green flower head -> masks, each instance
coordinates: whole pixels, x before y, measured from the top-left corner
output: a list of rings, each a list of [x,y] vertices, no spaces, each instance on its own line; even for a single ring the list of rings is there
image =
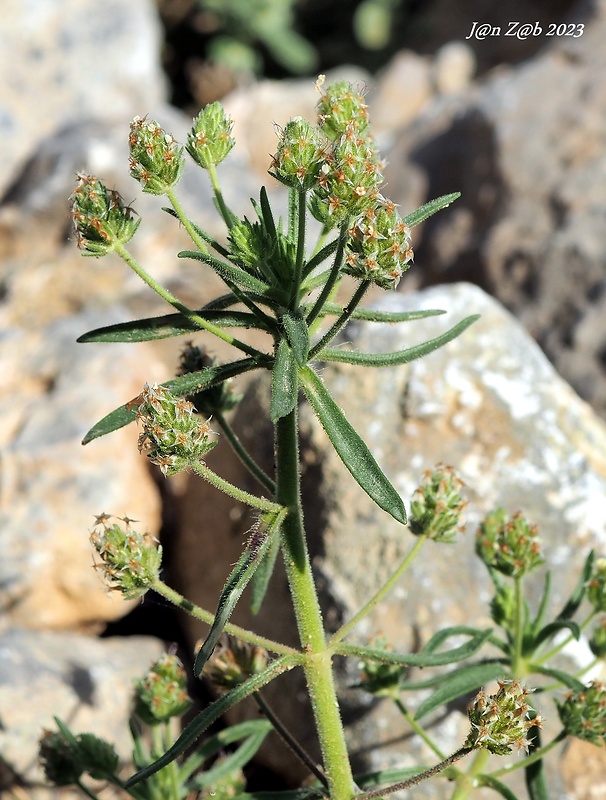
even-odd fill
[[[233,122],[226,114],[220,102],[214,102],[202,109],[193,121],[193,126],[188,135],[186,148],[191,157],[204,169],[210,169],[223,161],[235,145],[235,141],[231,135]]]
[[[520,577],[529,573],[544,563],[541,553],[541,543],[537,533],[537,527],[528,523],[519,511],[508,519],[504,509],[500,508],[484,518],[477,535],[476,544],[476,552],[488,567],[511,577]]]
[[[560,719],[567,733],[596,745],[606,745],[606,686],[602,682],[594,681],[581,691],[571,692],[562,703],[556,703]]]
[[[139,219],[134,219],[132,209],[125,205],[120,193],[108,189],[98,178],[79,172],[77,185],[72,196],[72,217],[78,246],[86,256],[102,256],[114,250],[116,246],[125,244],[132,238],[140,223]]]
[[[439,542],[451,542],[465,529],[462,520],[464,510],[467,504],[460,494],[463,483],[456,475],[452,467],[448,467],[440,464],[433,469],[426,472],[423,483],[416,491],[412,499],[410,520],[409,524],[411,532],[418,537],[422,535]]]
[[[157,122],[136,116],[131,122],[129,139],[130,157],[130,173],[141,185],[144,192],[157,195],[164,195],[177,184],[181,177],[185,162],[183,154],[183,147],[179,146],[174,137],[163,130]]]
[[[325,142],[317,130],[301,117],[296,117],[289,122],[281,132],[277,151],[273,159],[270,173],[283,184],[301,190],[307,190],[316,185],[323,161]]]
[[[485,748],[497,755],[507,755],[514,747],[528,751],[530,742],[526,735],[529,729],[535,726],[540,728],[543,723],[539,715],[532,717],[532,709],[526,702],[529,691],[517,681],[499,681],[499,690],[495,695],[487,696],[481,691],[473,700],[468,710],[468,716],[472,727],[464,746],[475,748]]]
[[[152,726],[162,723],[173,717],[181,716],[191,707],[191,701],[187,692],[187,683],[185,670],[176,655],[169,653],[164,653],[150,668],[147,674],[142,679],[135,681],[135,712],[143,722]]]

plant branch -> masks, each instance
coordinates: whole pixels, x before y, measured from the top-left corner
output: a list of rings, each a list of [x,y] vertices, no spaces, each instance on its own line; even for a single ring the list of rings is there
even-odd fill
[[[342,313],[322,338],[311,348],[309,356],[310,360],[312,359],[336,336],[349,320],[353,312],[362,299],[372,282],[367,280],[361,282],[349,303],[344,308]]]
[[[221,411],[215,411],[214,417],[226,437],[232,448],[242,463],[264,488],[274,495],[275,492],[275,483],[259,466],[252,458]]]

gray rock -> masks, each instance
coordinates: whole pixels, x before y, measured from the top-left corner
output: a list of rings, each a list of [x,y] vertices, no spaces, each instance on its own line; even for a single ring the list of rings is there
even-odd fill
[[[567,21],[586,25],[582,37],[544,37],[545,47],[536,57],[513,68],[496,69],[461,95],[434,98],[411,125],[402,130],[394,147],[387,155],[389,163],[386,173],[389,195],[405,209],[416,207],[419,181],[426,186],[421,201],[453,191],[463,194],[448,214],[439,214],[427,222],[422,232],[414,231],[417,262],[423,265],[424,284],[471,280],[490,292],[518,316],[562,374],[602,415],[606,413],[606,330],[603,314],[605,299],[602,179],[606,165],[606,98],[603,87],[606,4],[600,0],[594,3],[579,3]]]
[[[44,779],[37,761],[38,742],[44,729],[57,730],[52,717],[59,716],[75,733],[90,732],[113,743],[122,761],[129,762],[132,755],[132,741],[128,728],[128,719],[132,709],[133,680],[142,676],[164,650],[161,641],[149,637],[115,638],[99,640],[73,633],[34,632],[13,628],[0,635],[0,750],[3,759],[22,780],[34,782]]]
[[[126,4],[116,0],[100,5],[90,0],[69,0],[59,3],[49,0],[36,4],[35,9],[16,0],[7,0],[3,6],[3,25],[0,34],[0,73],[4,76],[0,99],[0,130],[3,146],[0,156],[0,197],[15,178],[23,161],[33,153],[42,139],[77,121],[92,117],[97,119],[128,118],[133,115],[133,106],[143,107],[143,113],[166,96],[166,83],[160,65],[160,25],[154,5],[146,0],[134,0]]]

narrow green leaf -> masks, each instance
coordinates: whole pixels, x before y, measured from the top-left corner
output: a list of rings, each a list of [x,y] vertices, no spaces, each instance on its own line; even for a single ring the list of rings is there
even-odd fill
[[[517,796],[507,786],[496,779],[495,777],[480,775],[477,779],[480,786],[490,788],[492,789],[502,796],[506,800],[519,800]]]
[[[279,419],[287,415],[294,409],[297,402],[298,388],[297,363],[292,350],[287,341],[283,339],[279,343],[272,372],[271,396],[270,405],[270,420],[275,423]]]
[[[425,204],[408,215],[404,217],[403,221],[407,226],[412,227],[420,223],[438,211],[444,209],[461,196],[459,191],[454,193],[448,194],[435,199]]]
[[[549,800],[549,793],[547,788],[543,758],[525,767],[525,780],[530,800]],[[535,726],[529,730],[528,737],[532,744],[529,750],[529,754],[541,747],[541,736],[540,729]]]
[[[558,619],[548,624],[537,634],[532,643],[534,649],[544,642],[548,640],[561,630],[566,629],[570,631],[575,639],[578,641],[581,634],[581,630],[578,624],[572,620],[566,619]]]
[[[258,524],[251,534],[244,551],[227,580],[220,596],[216,613],[209,634],[197,654],[194,665],[194,675],[199,677],[206,663],[210,657],[242,593],[249,582],[280,527],[286,512],[276,514],[268,512],[262,515]]]
[[[299,663],[299,657],[291,655],[287,655],[273,661],[266,669],[250,678],[213,702],[202,711],[189,723],[175,742],[163,755],[154,762],[141,769],[125,782],[125,788],[129,789],[136,784],[152,775],[173,761],[195,742],[197,738],[230,709],[247,697],[258,691],[264,686],[278,676],[291,669]]]
[[[432,636],[422,649],[420,653],[427,654],[434,653],[447,639],[453,636],[468,635],[473,637],[480,636],[483,640],[486,635],[486,629],[478,629],[467,626],[452,626],[447,628],[442,629]]]
[[[222,261],[200,251],[195,251],[183,250],[177,254],[179,258],[189,258],[200,261],[207,264],[221,277],[251,291],[263,294],[269,290],[269,286],[265,283],[242,269],[226,261]]]
[[[334,254],[338,246],[339,239],[337,237],[326,245],[305,264],[302,273],[304,278],[308,276],[313,270],[329,257]],[[304,291],[307,287],[305,284]]]
[[[402,654],[367,646],[355,645],[347,643],[339,643],[335,649],[336,654],[356,657],[365,660],[383,663],[422,667],[439,666],[457,662],[470,657],[478,651],[491,634],[491,628],[478,633],[470,638],[464,645],[438,653],[424,653]],[[500,675],[504,669],[500,665]]]
[[[299,370],[300,380],[308,400],[341,460],[361,487],[376,504],[399,522],[406,524],[406,513],[402,499],[382,471],[364,442],[348,421],[327,390],[319,377],[310,367],[306,366]]]
[[[362,353],[331,348],[325,348],[317,354],[317,360],[347,363],[366,366],[381,367],[391,367],[407,363],[420,358],[436,350],[449,342],[461,334],[472,324],[479,319],[479,314],[469,316],[441,335],[416,346],[400,351],[381,354]]]
[[[574,615],[580,606],[585,595],[587,581],[589,580],[593,567],[595,557],[595,553],[592,549],[587,557],[578,581],[569,599],[566,603],[564,607],[558,615],[557,619],[569,619]]]
[[[200,331],[201,327],[184,315],[177,313],[163,316],[145,318],[103,327],[92,330],[78,337],[77,342],[81,343],[100,342],[125,342],[132,343],[173,337],[189,333]],[[266,328],[253,314],[245,312],[217,310],[195,310],[196,314],[205,320],[222,327]]]
[[[583,691],[585,689],[585,685],[571,675],[561,670],[543,666],[530,665],[533,672],[550,677],[561,683],[569,689],[575,692]]]
[[[225,750],[227,746],[235,742],[246,738],[268,733],[274,728],[267,719],[253,719],[227,727],[204,741],[195,750],[181,765],[179,771],[180,780],[184,783],[200,767],[210,758]]]
[[[507,678],[502,664],[493,662],[485,662],[477,664],[469,664],[454,670],[443,676],[443,683],[431,696],[421,703],[415,715],[417,721],[432,711],[460,697],[477,690],[482,686],[491,681],[500,678]]]
[[[542,624],[547,607],[550,594],[551,584],[551,573],[548,571],[545,576],[544,585],[540,603],[535,617],[530,626],[530,635],[533,642],[533,647],[536,647],[535,640],[537,634]]]
[[[282,322],[291,348],[298,365],[305,366],[308,359],[310,343],[309,338],[309,330],[306,322],[304,318],[291,312],[286,312],[282,317]]]
[[[264,722],[264,726],[250,733],[239,747],[232,753],[189,782],[188,789],[195,789],[200,790],[215,786],[222,780],[231,774],[244,768],[256,754],[268,734],[274,727],[266,720],[255,720],[255,722]]]
[[[209,367],[201,371],[187,374],[161,384],[178,396],[187,396],[220,383],[236,375],[259,368],[257,360],[250,358],[240,360],[220,365]],[[136,409],[129,403],[119,407],[107,415],[90,429],[82,441],[83,446],[95,439],[112,432],[134,421],[136,417]]]
[[[251,580],[251,602],[250,607],[253,614],[258,614],[264,600],[270,580],[274,570],[277,557],[280,547],[280,542],[278,537],[274,537],[262,558],[260,563]]]
[[[349,318],[382,323],[397,323],[401,322],[414,321],[425,318],[445,314],[444,310],[435,309],[411,311],[394,312],[390,312],[361,308],[356,308]],[[326,302],[319,316],[326,316],[328,315],[339,316],[344,312],[344,307],[338,304]]]
[[[278,235],[274,218],[270,203],[268,197],[266,188],[263,185],[260,190],[260,203],[261,217],[265,227],[272,241],[276,242],[278,239]]]
[[[217,252],[224,257],[230,256],[228,250],[190,218],[189,223],[198,235]],[[173,208],[169,207],[163,207],[161,209],[179,221],[179,216]]]

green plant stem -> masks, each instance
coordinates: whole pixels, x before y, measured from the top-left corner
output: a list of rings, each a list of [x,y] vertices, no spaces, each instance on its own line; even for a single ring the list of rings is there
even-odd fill
[[[451,798],[451,800],[465,800],[475,790],[477,778],[483,771],[485,766],[489,759],[491,754],[489,750],[483,748],[477,752],[469,768],[466,772],[460,774],[456,779],[456,786]]]
[[[329,647],[333,646],[344,639],[357,625],[364,617],[368,615],[377,604],[382,601],[387,594],[392,590],[406,570],[410,565],[420,550],[426,539],[426,536],[420,536],[404,559],[389,579],[361,609],[344,625],[332,636],[329,642]]]
[[[373,800],[376,798],[381,798],[385,795],[400,791],[406,790],[443,771],[449,767],[454,763],[470,753],[473,749],[463,747],[433,767],[420,773],[405,781],[399,782],[387,787],[383,787],[356,795],[354,800]]]
[[[250,473],[264,488],[273,494],[275,493],[275,483],[256,463],[252,458],[237,436],[229,423],[225,418],[222,412],[215,410],[214,418],[224,433],[233,450],[240,460]]]
[[[349,221],[348,219],[341,225],[338,244],[331,272],[318,297],[307,317],[307,322],[310,327],[323,308],[324,304],[329,297],[334,286],[339,276],[348,235]]]
[[[562,730],[550,743],[533,751],[532,754],[521,760],[517,761],[505,768],[486,774],[485,778],[497,778],[515,771],[519,769],[523,769],[540,760],[551,750],[566,739],[567,735],[566,731]]]
[[[393,697],[395,704],[410,726],[415,732],[440,759],[444,761],[447,757],[445,755],[437,746],[425,731],[408,711],[399,697]]]
[[[284,725],[274,712],[270,705],[265,701],[259,691],[253,696],[260,709],[265,716],[271,723],[275,731],[285,743],[299,759],[317,779],[322,785],[328,788],[328,782],[325,775],[319,766],[315,762]]]
[[[208,467],[204,462],[198,461],[192,461],[190,465],[193,471],[212,485],[229,496],[256,509],[268,512],[278,513],[283,510],[283,506],[264,498],[258,497],[235,486],[220,476]]]
[[[331,800],[350,800],[355,790],[335,688],[330,652],[326,646],[323,622],[305,538],[300,493],[300,479],[297,408],[276,422],[277,502],[289,510],[281,529],[281,543],[304,659],[304,669],[324,763],[324,771],[328,782]]]
[[[125,262],[143,281],[149,287],[168,303],[199,327],[213,334],[222,340],[256,358],[263,358],[265,354],[230,335],[217,326],[207,321],[183,304],[169,291],[155,281],[122,244],[115,245],[115,251]]]
[[[351,300],[344,308],[342,313],[322,338],[310,351],[309,358],[311,360],[337,335],[347,322],[355,309],[362,299],[372,281],[362,281],[358,287]]]
[[[221,216],[229,230],[233,227],[235,216],[228,208],[226,204],[218,181],[215,164],[211,163],[208,167],[208,172],[213,190]]]
[[[192,603],[158,578],[150,588],[176,606],[181,608],[195,618],[209,625],[214,622],[215,614]],[[227,633],[251,644],[262,647],[273,653],[283,655],[295,655],[299,652],[291,647],[262,636],[232,623],[227,623],[224,629]]]
[[[299,294],[305,250],[306,220],[306,198],[307,194],[305,190],[301,190],[297,193],[298,205],[297,210],[298,222],[296,258],[290,298],[290,309],[297,310],[299,299]]]

